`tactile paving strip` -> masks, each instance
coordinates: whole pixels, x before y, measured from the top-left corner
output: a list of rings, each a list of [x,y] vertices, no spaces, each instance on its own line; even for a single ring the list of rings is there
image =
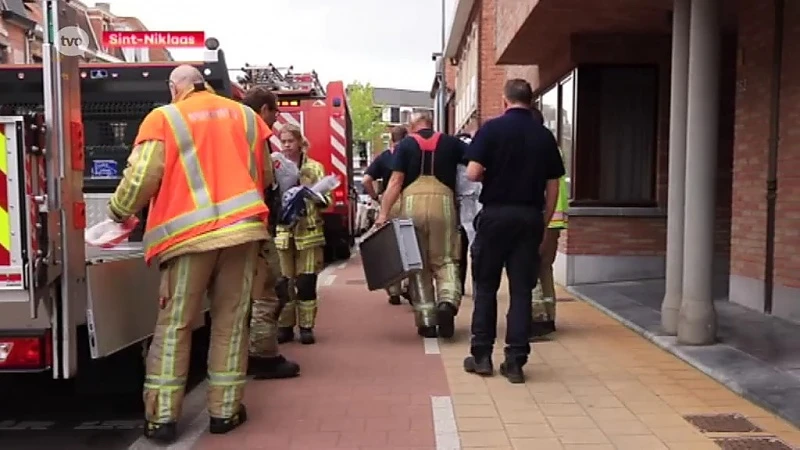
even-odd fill
[[[683,418],[704,433],[739,433],[762,432],[764,431],[741,414],[732,413],[730,414],[700,415],[688,415]]]
[[[714,439],[714,442],[723,450],[794,450],[793,448],[776,438],[764,437],[754,437],[750,438],[746,437],[735,437],[737,438]]]

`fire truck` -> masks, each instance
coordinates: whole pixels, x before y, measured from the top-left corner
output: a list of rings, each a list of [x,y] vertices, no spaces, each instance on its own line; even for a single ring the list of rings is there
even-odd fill
[[[0,376],[38,376],[48,379],[81,379],[91,366],[113,366],[129,374],[142,372],[142,353],[153,330],[158,311],[158,267],[144,264],[141,228],[131,235],[128,242],[106,250],[85,245],[84,229],[104,219],[107,201],[118,183],[140,123],[150,110],[171,101],[166,81],[171,71],[181,63],[151,64],[81,64],[77,58],[57,54],[50,35],[43,47],[43,65],[0,66],[0,265]],[[193,63],[219,93],[232,94],[228,69],[218,43],[210,39],[205,61]],[[48,1],[50,30],[76,23],[72,8],[59,8],[59,1]],[[195,318],[195,329],[207,332],[205,311]],[[113,384],[117,377],[108,377],[95,385]],[[2,383],[5,389],[14,389],[14,384]],[[128,377],[135,389],[142,387]],[[146,221],[146,211],[142,212],[141,223]]]
[[[246,65],[239,70],[244,73],[232,87],[234,98],[241,97],[245,90],[255,87],[265,88],[275,93],[278,100],[279,115],[270,142],[275,152],[280,150],[279,134],[282,126],[289,124],[299,127],[310,144],[309,156],[322,164],[327,172],[337,175],[342,183],[332,192],[333,204],[322,213],[326,240],[325,257],[327,262],[348,258],[355,239],[358,197],[353,180],[353,152],[352,123],[344,85],[341,81],[330,82],[323,86],[316,72],[294,73],[293,67],[281,68],[269,64],[265,66]]]

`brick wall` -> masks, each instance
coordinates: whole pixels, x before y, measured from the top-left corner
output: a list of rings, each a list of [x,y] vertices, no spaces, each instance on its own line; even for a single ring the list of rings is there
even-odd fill
[[[9,50],[7,57],[8,63],[25,63],[25,43],[26,39],[25,34],[25,30],[15,24],[5,21],[4,26],[8,32]]]
[[[496,64],[496,50],[495,46],[496,32],[496,22],[497,0],[480,0],[481,6],[479,17],[479,38],[480,42],[479,57],[480,74],[479,83],[478,117],[480,122],[501,114],[503,110],[502,95],[503,87],[506,77],[505,68]]]
[[[749,0],[740,3],[739,20],[738,82],[736,100],[735,140],[733,172],[733,193],[731,273],[763,281],[766,256],[766,184],[770,121],[770,93],[772,77],[774,28],[773,23],[774,12],[772,3]],[[800,169],[800,135],[797,131],[800,119],[800,62],[794,56],[792,44],[800,37],[800,6],[795,2],[786,2],[786,27],[784,40],[783,69],[781,80],[781,128],[778,162],[778,192],[776,213],[775,254],[775,284],[800,288]]]
[[[800,61],[797,57],[797,49],[795,45],[800,39],[800,3],[789,0],[786,4],[785,18],[786,24],[784,43],[781,101],[781,139],[778,166],[778,189],[776,235],[776,259],[775,282],[780,285],[800,288],[800,69]]]

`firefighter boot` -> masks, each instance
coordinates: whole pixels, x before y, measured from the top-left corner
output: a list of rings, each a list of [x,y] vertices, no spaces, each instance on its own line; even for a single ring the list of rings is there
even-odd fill
[[[225,434],[237,428],[247,421],[247,417],[245,405],[241,404],[238,412],[228,418],[209,417],[209,432],[212,434]]]
[[[394,305],[400,305],[401,303],[401,297],[398,295],[390,295],[388,300],[389,304]]]
[[[300,366],[295,362],[288,360],[282,355],[266,358],[260,358],[250,357],[250,366],[248,372],[253,375],[255,380],[291,378],[298,376],[300,371]]]
[[[442,302],[437,305],[437,314],[438,336],[444,338],[452,338],[455,331],[455,326],[454,321],[456,313],[456,308],[452,303],[446,302]]]
[[[177,438],[177,422],[159,423],[145,421],[145,425],[143,434],[148,439],[154,442],[167,445],[173,443]]]
[[[316,342],[314,333],[312,328],[301,328],[299,333],[300,337],[300,343],[306,345],[310,345]]]
[[[279,327],[278,332],[277,339],[279,344],[290,342],[294,340],[294,331],[293,327]]]

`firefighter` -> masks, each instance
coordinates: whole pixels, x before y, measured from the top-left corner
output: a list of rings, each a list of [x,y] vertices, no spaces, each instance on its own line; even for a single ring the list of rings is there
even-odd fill
[[[567,228],[568,193],[565,175],[559,181],[559,192],[554,214],[545,232],[539,249],[540,259],[539,283],[533,292],[531,338],[538,338],[555,332],[556,299],[555,284],[553,276],[553,265],[556,255],[561,231]],[[540,111],[534,107],[531,111],[535,119],[544,127],[544,119]]]
[[[260,242],[268,238],[266,223],[268,211],[263,198],[264,186],[273,183],[267,152],[250,150],[264,147],[271,130],[250,108],[210,92],[200,72],[192,66],[181,65],[169,75],[172,104],[157,108],[147,115],[140,126],[123,178],[109,202],[109,217],[118,222],[124,222],[150,203],[144,238],[145,258],[148,264],[157,262],[161,271],[160,310],[147,358],[144,388],[145,423],[144,434],[150,439],[167,443],[175,440],[189,366],[192,322],[200,314],[206,291],[210,297],[212,322],[208,367],[208,406],[211,434],[227,433],[247,421],[246,410],[241,401],[246,380],[248,324],[253,273]]]
[[[321,211],[331,203],[330,195],[326,195],[323,203],[315,204],[308,200],[307,215],[303,217],[292,227],[278,225],[275,241],[279,257],[282,277],[278,286],[287,286],[278,290],[286,305],[280,314],[279,323],[278,342],[282,343],[295,340],[294,327],[298,326],[300,342],[307,345],[315,343],[314,329],[317,312],[317,277],[323,266],[323,249],[325,241]],[[323,165],[307,156],[309,144],[298,127],[288,124],[283,126],[280,132],[280,138],[283,154],[300,168],[300,183],[308,187],[325,177]]]
[[[394,205],[402,195],[401,214],[413,220],[423,257],[423,271],[411,277],[409,285],[415,312],[415,319],[419,335],[425,337],[440,337],[448,338],[454,335],[454,318],[457,313],[462,295],[458,267],[460,251],[460,240],[455,202],[457,167],[462,161],[466,145],[457,138],[432,131],[432,117],[426,113],[413,113],[410,125],[411,135],[403,139],[395,148],[390,181],[382,202],[380,214],[376,223],[380,225],[386,223]],[[437,286],[434,292],[434,278]]]
[[[394,148],[401,140],[407,136],[408,132],[406,128],[402,126],[396,126],[391,131],[392,146],[380,154],[367,168],[363,180],[363,185],[368,195],[375,201],[379,201],[378,191],[374,186],[374,181],[381,181],[381,185],[385,191],[392,173],[391,167]],[[401,305],[401,297],[404,293],[401,282],[391,286],[387,290],[390,305]],[[390,214],[390,218],[398,217],[400,210],[400,202],[396,202]]]
[[[284,282],[277,286],[277,280],[281,279],[278,253],[273,239],[269,238],[263,242],[259,252],[253,284],[251,328],[250,333],[250,347],[249,372],[259,379],[289,378],[299,375],[300,368],[297,363],[286,359],[279,351],[277,335],[278,331],[278,318],[284,305],[280,300],[288,298],[288,285]],[[253,88],[246,93],[243,103],[257,112],[271,129],[276,122],[278,110],[276,96],[267,89]],[[280,202],[280,194],[276,186],[266,188],[265,197],[270,210],[268,225],[270,236],[274,236]],[[279,296],[278,291],[282,291]]]

